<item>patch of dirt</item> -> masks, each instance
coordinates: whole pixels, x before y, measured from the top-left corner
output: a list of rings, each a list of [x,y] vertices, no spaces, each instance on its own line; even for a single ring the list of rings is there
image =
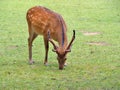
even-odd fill
[[[87,44],[91,45],[102,46],[106,46],[111,45],[105,42],[87,42]]]
[[[92,32],[84,31],[80,31],[84,34],[82,35],[89,36],[100,35],[102,33],[98,32]]]
[[[87,42],[88,45],[92,45],[101,46],[109,46],[111,44],[107,44],[109,43],[102,41],[103,42],[99,42],[91,41],[92,42]],[[79,31],[85,36],[93,36],[103,34],[100,32],[95,32],[83,31]]]
[[[15,49],[19,46],[17,45],[12,45],[8,46],[8,49]]]

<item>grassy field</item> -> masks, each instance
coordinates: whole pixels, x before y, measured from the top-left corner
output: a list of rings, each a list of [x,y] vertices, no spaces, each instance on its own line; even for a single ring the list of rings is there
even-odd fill
[[[43,0],[4,0],[0,0],[0,90],[120,90],[120,1],[118,0]],[[64,18],[67,24],[68,28],[68,38],[70,42],[72,35],[72,30],[75,29],[76,31],[76,39],[74,43],[72,48],[72,52],[68,54],[68,66],[63,70],[58,70],[58,65],[55,53],[52,52],[52,45],[50,45],[49,56],[49,66],[44,66],[43,64],[45,49],[44,51],[44,46],[43,39],[41,36],[36,39],[33,46],[33,57],[35,60],[35,65],[28,65],[28,47],[27,43],[28,33],[26,19],[26,13],[29,8],[37,5],[44,6],[53,10],[61,14]]]

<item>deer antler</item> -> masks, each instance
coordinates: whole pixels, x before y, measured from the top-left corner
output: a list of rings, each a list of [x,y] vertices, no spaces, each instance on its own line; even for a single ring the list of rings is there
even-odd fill
[[[71,52],[71,48],[72,44],[75,39],[75,30],[73,30],[73,36],[71,41],[68,46],[66,50],[66,52]]]
[[[50,31],[48,29],[48,39],[52,44],[54,48],[52,51],[56,52],[57,51],[57,47],[53,41],[54,40],[50,39]]]

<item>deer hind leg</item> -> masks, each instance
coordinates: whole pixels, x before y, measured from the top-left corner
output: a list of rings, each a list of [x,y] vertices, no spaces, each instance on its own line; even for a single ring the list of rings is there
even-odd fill
[[[45,54],[44,65],[48,65],[48,55],[49,47],[48,38],[44,36],[44,40],[45,50]]]
[[[32,44],[34,40],[37,36],[37,34],[35,33],[30,33],[29,36],[28,41],[29,53],[29,63],[32,64],[35,62],[32,60]]]

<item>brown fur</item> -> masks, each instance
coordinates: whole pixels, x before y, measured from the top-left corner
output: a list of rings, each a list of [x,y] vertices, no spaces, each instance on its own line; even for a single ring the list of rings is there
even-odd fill
[[[66,50],[68,45],[66,32],[67,30],[67,28],[65,22],[61,16],[59,14],[52,11],[44,7],[40,6],[36,6],[28,10],[26,17],[28,25],[29,36],[28,40],[29,52],[29,61],[31,65],[33,63],[32,56],[32,43],[35,38],[39,35],[43,35],[45,47],[46,52],[45,55],[45,59],[44,64],[47,64],[48,53],[49,45],[48,40],[49,42],[48,35],[48,30],[50,33],[50,38],[51,40],[49,41],[53,42],[52,39],[58,42],[59,45],[57,49],[57,52],[56,52],[58,56],[59,69],[63,69],[63,67],[65,63],[65,59],[66,55],[65,50]],[[62,25],[64,30],[64,45],[62,45]],[[61,21],[62,23],[62,24],[61,26]]]

